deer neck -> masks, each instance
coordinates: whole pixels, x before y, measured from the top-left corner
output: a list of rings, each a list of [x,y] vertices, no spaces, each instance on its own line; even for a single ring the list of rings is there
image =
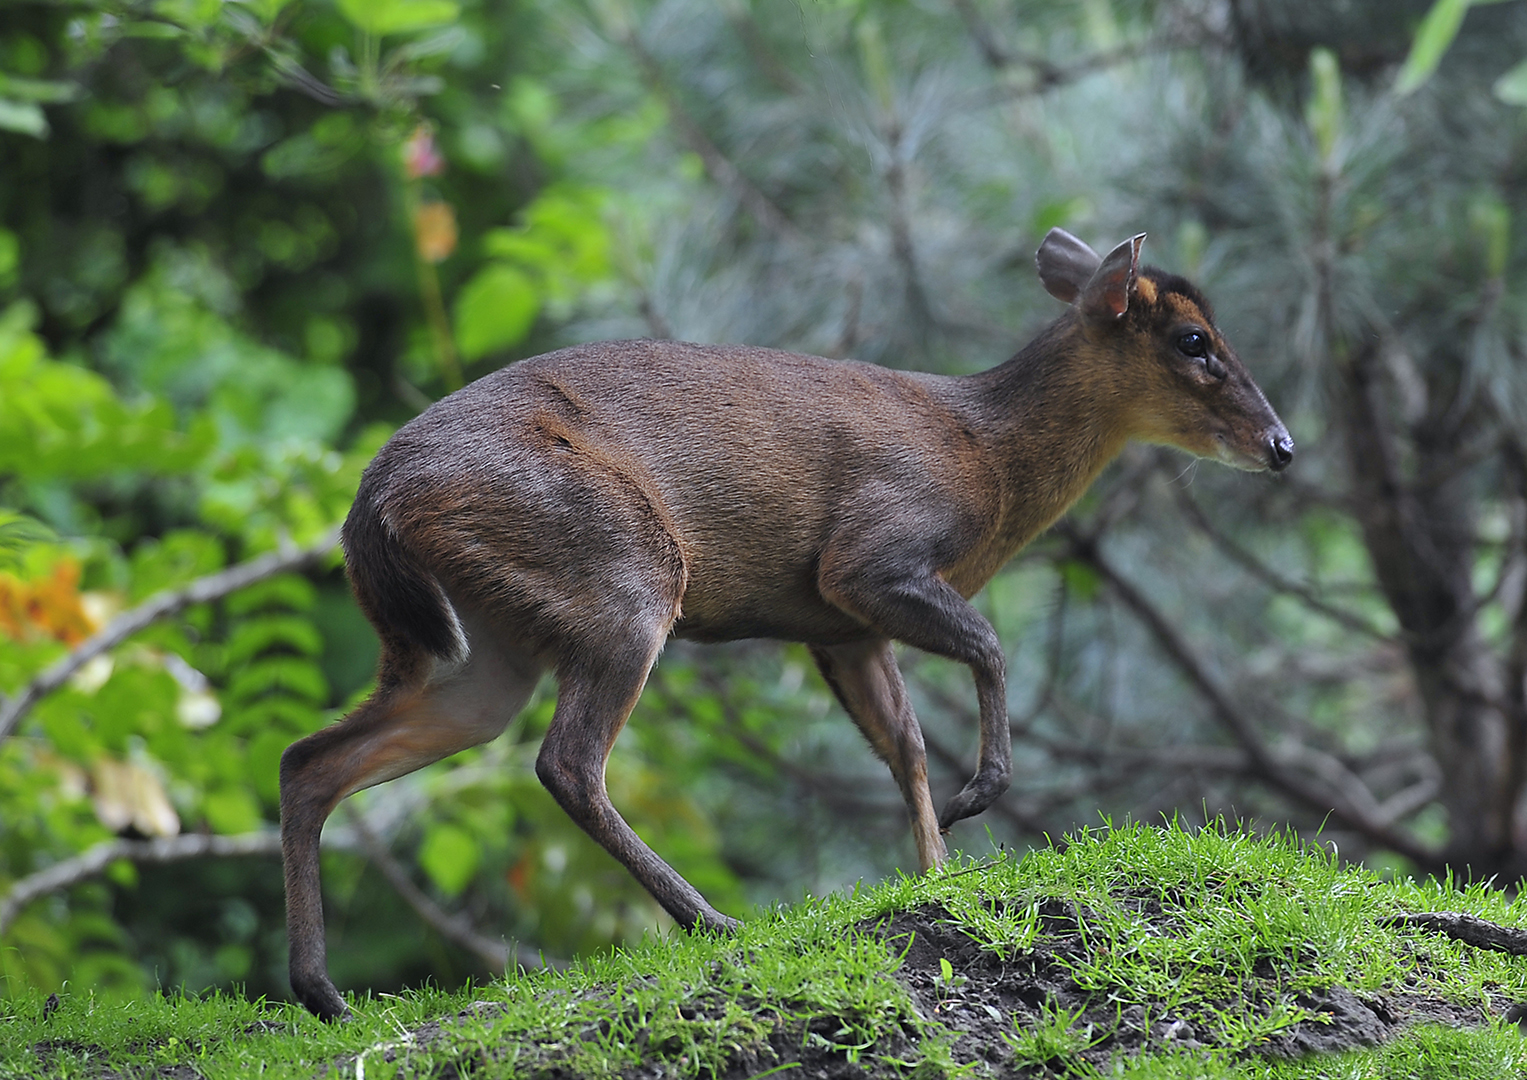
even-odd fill
[[[1129,397],[1099,365],[1103,358],[1086,342],[1074,316],[1067,315],[1050,326],[1007,363],[971,378],[977,389],[980,430],[989,433],[988,451],[1000,495],[1000,520],[994,540],[1008,557],[1061,516],[1087,489],[1104,467],[1121,451],[1129,436]]]

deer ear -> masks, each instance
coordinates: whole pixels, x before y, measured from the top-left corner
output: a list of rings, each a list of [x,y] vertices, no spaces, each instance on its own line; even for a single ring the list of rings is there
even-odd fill
[[[1036,263],[1042,283],[1051,295],[1067,303],[1074,301],[1099,268],[1102,259],[1089,245],[1063,229],[1057,227],[1050,230],[1036,253]]]
[[[1086,317],[1107,320],[1116,320],[1124,315],[1135,290],[1140,250],[1146,234],[1142,233],[1121,243],[1106,255],[1081,291],[1080,306]]]

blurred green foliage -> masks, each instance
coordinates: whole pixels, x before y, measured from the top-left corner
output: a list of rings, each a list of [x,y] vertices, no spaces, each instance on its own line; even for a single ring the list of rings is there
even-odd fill
[[[466,378],[574,340],[643,336],[760,344],[958,373],[990,366],[1060,310],[1033,281],[1032,250],[1058,224],[1098,244],[1148,228],[1148,258],[1204,280],[1225,325],[1301,442],[1296,476],[1274,487],[1134,447],[1073,515],[1161,607],[1290,762],[1368,786],[1407,837],[1438,845],[1459,830],[1427,788],[1425,706],[1343,473],[1337,379],[1352,341],[1391,341],[1383,404],[1406,425],[1405,469],[1441,441],[1424,413],[1450,386],[1474,387],[1491,408],[1457,415],[1481,442],[1441,474],[1471,477],[1458,517],[1478,590],[1479,641],[1508,655],[1521,615],[1520,524],[1497,451],[1520,415],[1525,132],[1519,110],[1527,26],[1516,4],[1290,0],[1020,0],[827,0],[799,5],[768,0],[18,0],[0,17],[0,692],[12,694],[119,611],[248,558],[321,539],[344,516],[363,467],[393,429]],[[116,835],[274,830],[280,752],[365,694],[377,648],[332,553],[316,570],[283,574],[155,623],[48,694],[0,746],[0,890]],[[612,797],[645,838],[724,911],[913,866],[900,798],[798,649],[746,642],[708,651],[671,645],[609,763]],[[1004,804],[955,832],[954,843],[1023,842],[1108,812],[1263,815],[1318,829],[1329,810],[1252,781],[1221,721],[1082,552],[1045,539],[975,600],[1009,644],[1018,780]],[[560,958],[665,926],[653,901],[558,810],[531,770],[554,701],[548,683],[502,738],[354,800],[421,889],[480,928]],[[85,985],[104,995],[241,983],[253,994],[285,995],[280,869],[272,858],[129,866],[30,903],[0,938],[0,993]],[[481,976],[482,962],[424,929],[338,814],[323,858],[333,973],[343,989]],[[962,783],[973,738],[968,671],[907,654],[909,683],[928,732],[937,795]],[[1336,822],[1343,850],[1404,871],[1410,862]]]

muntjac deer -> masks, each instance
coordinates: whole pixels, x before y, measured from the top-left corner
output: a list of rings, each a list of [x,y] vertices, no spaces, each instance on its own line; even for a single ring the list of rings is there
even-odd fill
[[[318,854],[321,825],[342,798],[498,736],[549,669],[559,682],[556,710],[537,760],[537,774],[567,813],[635,876],[682,927],[734,926],[639,838],[609,801],[604,764],[668,636],[708,641],[766,637],[806,643],[828,684],[892,773],[907,804],[922,869],[947,858],[941,830],[988,807],[1007,787],[1012,767],[1003,650],[994,630],[968,601],[1016,551],[1063,513],[1130,439],[1166,444],[1246,470],[1283,470],[1294,452],[1289,434],[1215,324],[1207,301],[1185,280],[1138,264],[1143,234],[1100,257],[1082,241],[1056,228],[1036,254],[1044,287],[1072,307],[1006,364],[970,377],[944,377],[749,347],[634,341],[577,346],[510,365],[439,401],[396,433],[365,472],[342,536],[355,596],[382,639],[377,691],[345,719],[290,746],[281,762],[281,812],[293,991],[310,1010],[332,1020],[347,1010],[327,975]],[[973,671],[980,714],[979,765],[973,778],[935,815],[921,733],[891,649],[894,640],[964,663]]]

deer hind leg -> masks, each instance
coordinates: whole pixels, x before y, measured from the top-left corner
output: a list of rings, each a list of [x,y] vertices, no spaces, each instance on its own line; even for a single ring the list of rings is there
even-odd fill
[[[459,668],[443,669],[427,656],[386,656],[383,665],[384,685],[344,719],[293,744],[282,756],[280,781],[282,844],[286,886],[290,979],[296,997],[311,1011],[327,1021],[341,1017],[349,1011],[327,975],[319,860],[319,841],[323,824],[338,803],[349,794],[408,773],[457,752],[496,737],[525,703],[539,678],[540,668],[531,657],[495,649],[489,635],[469,632],[473,655]]]
[[[948,858],[929,790],[924,740],[888,640],[880,639],[829,647],[813,647],[811,652],[827,683],[877,753],[888,765],[907,804],[921,870],[926,871],[943,863]]]
[[[538,776],[570,818],[624,866],[679,924],[689,930],[699,925],[714,929],[734,928],[736,921],[715,910],[701,894],[638,837],[612,804],[605,783],[605,768],[612,746],[635,705],[668,630],[667,624],[616,639],[584,641],[568,651],[558,671],[560,687],[556,709],[535,765]]]

